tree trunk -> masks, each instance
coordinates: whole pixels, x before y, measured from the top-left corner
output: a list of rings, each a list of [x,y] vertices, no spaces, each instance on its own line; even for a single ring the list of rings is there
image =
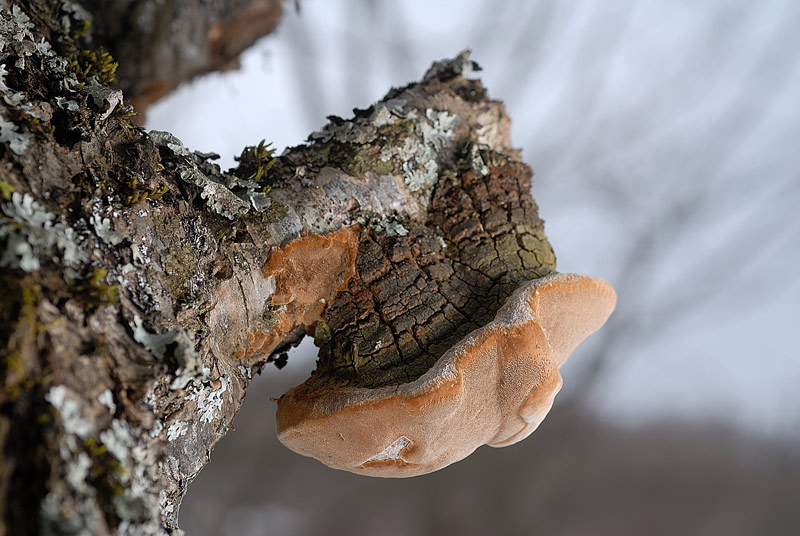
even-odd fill
[[[234,418],[251,378],[269,362],[284,363],[286,349],[311,333],[322,348],[318,368],[327,380],[387,386],[418,377],[456,340],[491,316],[520,283],[553,272],[556,263],[529,191],[531,174],[509,142],[509,121],[500,102],[490,100],[480,82],[466,78],[476,65],[464,55],[434,64],[421,82],[390,91],[384,100],[347,121],[335,117],[305,144],[276,157],[267,144],[244,148],[237,167],[224,173],[213,162],[215,155],[192,152],[170,134],[137,128],[114,83],[113,62],[103,51],[81,49],[84,12],[73,2],[45,2],[1,9],[0,20],[0,196],[2,390],[0,394],[0,533],[175,533],[180,498]],[[120,68],[126,73],[155,72],[163,68],[157,53]],[[98,35],[121,35],[109,17],[98,16]],[[212,61],[179,77],[220,66]],[[246,10],[261,2],[236,2]],[[144,36],[124,35],[129,45]]]

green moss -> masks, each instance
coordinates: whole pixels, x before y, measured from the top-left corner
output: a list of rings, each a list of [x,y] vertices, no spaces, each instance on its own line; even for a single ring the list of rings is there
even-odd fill
[[[379,157],[380,148],[376,146],[365,146],[357,149],[348,165],[348,169],[352,175],[357,176],[364,174],[368,171],[372,171],[380,175],[388,174],[393,172],[395,167],[394,163],[391,159],[387,161],[382,161]]]
[[[82,301],[86,307],[88,311],[92,311],[103,305],[114,305],[117,301],[117,295],[118,289],[116,284],[110,284],[105,281],[109,272],[104,268],[94,268],[91,274],[79,282],[75,287],[74,292],[74,296]]]
[[[491,168],[496,167],[500,167],[508,165],[511,161],[506,156],[496,151],[488,149],[479,149],[479,154],[482,159],[487,167]]]
[[[11,199],[12,194],[16,191],[13,185],[4,180],[0,180],[0,196],[7,201]]]
[[[188,290],[186,283],[196,275],[194,268],[197,264],[192,248],[187,246],[180,248],[171,248],[165,252],[164,263],[164,273],[166,280],[167,289],[175,301],[180,301],[186,294]]]
[[[414,131],[414,121],[407,119],[401,119],[389,124],[378,127],[377,132],[379,137],[384,138],[387,143],[394,146],[399,146],[403,144],[405,140],[413,135]]]
[[[133,135],[137,127],[131,122],[133,117],[138,115],[131,105],[128,105],[123,107],[118,107],[114,115],[118,123],[122,129],[123,136],[127,139],[133,139]]]
[[[105,445],[94,437],[90,437],[83,442],[83,451],[90,457],[91,465],[87,477],[88,482],[98,491],[98,500],[107,512],[113,511],[113,499],[122,495],[124,489],[122,482],[128,473],[117,458],[110,453]]]
[[[112,85],[116,84],[116,72],[118,65],[114,60],[112,56],[101,47],[96,50],[83,50],[77,53],[72,54],[67,57],[68,66],[69,70],[73,72],[78,80],[82,82],[89,77],[94,76],[104,85]]]
[[[146,199],[150,199],[156,201],[160,201],[163,195],[169,191],[169,186],[165,185],[159,188],[146,188],[140,181],[138,175],[134,175],[132,179],[127,182],[127,186],[133,192],[124,198],[124,206],[130,206],[141,202]]]
[[[42,298],[42,289],[30,276],[20,279],[9,276],[0,277],[0,291],[4,297],[0,304],[0,325],[5,326],[0,332],[0,371],[2,375],[4,392],[12,398],[17,398],[28,385],[25,358],[25,350],[35,339],[39,332],[37,315],[38,305]]]
[[[91,30],[91,21],[87,20],[81,20],[72,22],[70,34],[71,38],[75,41],[77,41],[85,37],[88,37]]]
[[[284,218],[288,212],[288,206],[278,203],[273,198],[270,205],[264,211],[259,214],[262,223],[268,224],[276,222]]]
[[[330,161],[331,145],[326,145],[320,148],[315,146],[307,151],[305,153],[305,164],[316,169],[320,169],[328,165]]]
[[[241,155],[236,158],[239,163],[236,173],[241,178],[253,181],[263,186],[262,192],[267,193],[271,187],[269,183],[271,179],[269,172],[277,162],[276,149],[272,147],[272,142],[268,143],[263,139],[255,146],[249,146],[245,147]]]
[[[332,336],[332,331],[329,325],[325,321],[321,320],[316,323],[315,330],[313,336],[315,345],[320,347],[326,344],[331,340]]]
[[[29,130],[37,133],[44,137],[53,137],[55,132],[55,126],[49,123],[41,121],[40,119],[32,116],[28,116],[26,117],[28,124]]]

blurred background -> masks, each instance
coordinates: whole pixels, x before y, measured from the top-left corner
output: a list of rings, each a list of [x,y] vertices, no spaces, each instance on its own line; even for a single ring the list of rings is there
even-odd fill
[[[254,383],[232,430],[211,455],[211,462],[192,484],[181,508],[180,525],[189,535],[424,535],[428,534],[703,535],[800,535],[800,62],[800,3],[793,1],[540,1],[472,2],[304,0],[287,6],[278,29],[244,54],[240,71],[208,75],[184,86],[148,109],[147,128],[171,131],[193,150],[219,152],[223,168],[234,165],[233,155],[265,138],[280,149],[300,143],[332,114],[350,117],[352,107],[366,107],[394,87],[419,79],[431,62],[469,48],[484,70],[479,74],[494,98],[504,100],[513,122],[513,140],[535,172],[533,191],[562,272],[583,272],[608,278],[619,292],[618,309],[605,328],[580,347],[562,371],[566,385],[544,425],[525,442],[498,451],[484,446],[466,460],[434,474],[403,481],[372,479],[334,471],[285,449],[275,440],[273,397],[305,379],[314,366],[315,346],[304,341],[281,372],[270,365]]]

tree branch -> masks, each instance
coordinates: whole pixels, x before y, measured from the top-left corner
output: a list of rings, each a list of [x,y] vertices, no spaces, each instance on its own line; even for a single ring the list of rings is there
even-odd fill
[[[177,531],[178,508],[187,485],[207,461],[209,452],[227,431],[254,374],[310,332],[323,348],[314,382],[385,386],[417,378],[464,334],[489,319],[521,283],[553,272],[556,263],[529,191],[531,174],[509,142],[509,120],[500,102],[490,100],[480,82],[466,77],[476,65],[465,54],[434,65],[421,82],[390,91],[384,100],[346,121],[335,117],[306,144],[277,155],[264,143],[243,149],[238,167],[223,173],[213,162],[215,156],[190,151],[168,132],[145,132],[132,124],[120,91],[108,87],[114,76],[112,60],[99,52],[75,52],[74,15],[66,2],[47,16],[15,6],[0,13],[0,135],[2,275],[2,379],[0,430],[0,528],[9,533],[137,532],[145,534]]]

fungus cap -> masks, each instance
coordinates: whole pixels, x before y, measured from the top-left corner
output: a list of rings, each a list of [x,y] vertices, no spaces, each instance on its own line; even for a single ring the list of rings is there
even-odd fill
[[[603,279],[573,274],[553,274],[522,285],[498,311],[493,321],[473,331],[442,355],[430,370],[413,382],[375,389],[324,387],[314,389],[305,384],[293,388],[280,398],[276,415],[278,438],[287,447],[303,455],[312,457],[331,467],[365,475],[387,477],[410,477],[435,471],[464,458],[484,444],[496,447],[511,445],[523,439],[536,429],[549,411],[562,384],[559,368],[578,345],[603,325],[615,307],[616,295],[610,284]]]

